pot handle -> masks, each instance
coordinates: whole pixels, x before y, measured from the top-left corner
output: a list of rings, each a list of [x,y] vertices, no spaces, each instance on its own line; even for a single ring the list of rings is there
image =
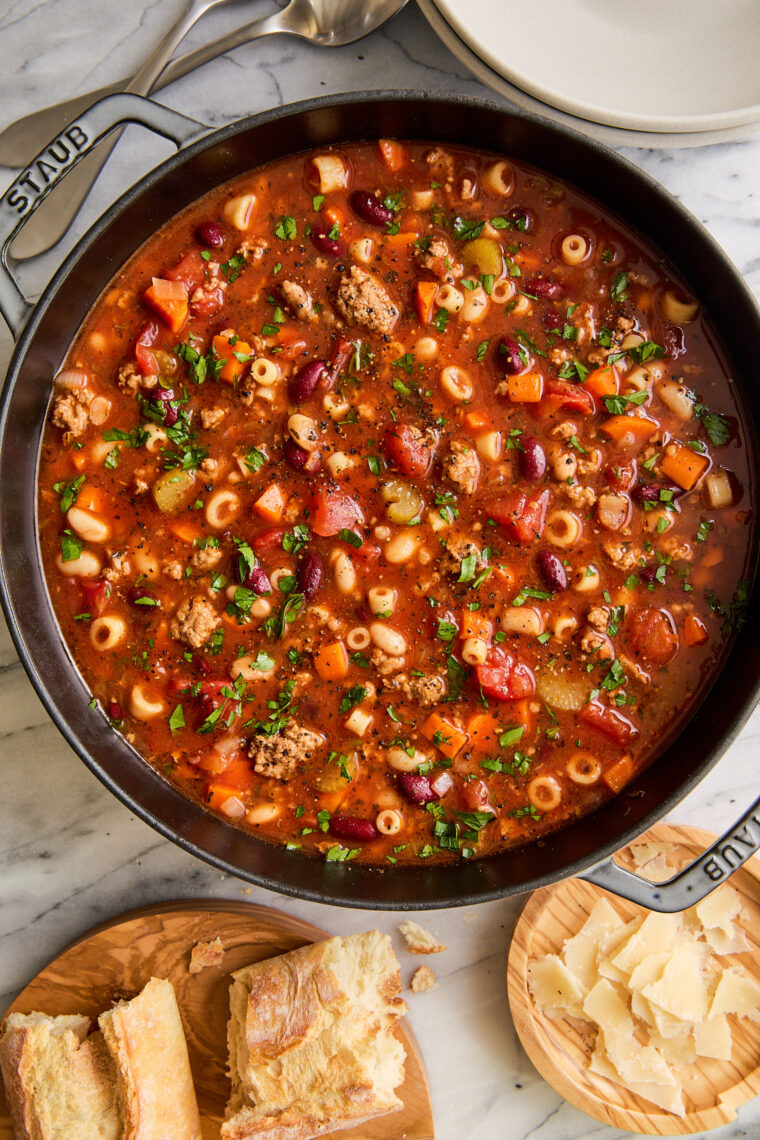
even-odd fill
[[[64,129],[19,175],[0,199],[0,312],[16,339],[32,307],[17,284],[8,266],[9,246],[26,221],[60,179],[65,177],[98,143],[116,128],[130,122],[139,123],[171,140],[180,148],[204,134],[210,129],[199,122],[157,103],[133,94],[122,93],[112,95],[97,102]]]
[[[705,852],[669,880],[661,883],[653,883],[621,867],[609,858],[581,873],[578,877],[630,901],[654,911],[671,913],[683,910],[698,903],[754,854],[760,851],[760,798],[758,798],[741,818]]]

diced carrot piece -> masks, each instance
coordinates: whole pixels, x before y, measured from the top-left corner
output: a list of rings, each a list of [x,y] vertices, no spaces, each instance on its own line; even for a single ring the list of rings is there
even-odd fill
[[[88,457],[85,451],[81,450],[72,454],[72,463],[77,471],[82,471],[88,463]]]
[[[530,709],[531,700],[527,698],[514,702],[510,705],[509,714],[510,720],[524,725],[528,729],[532,729],[535,723],[535,715]]]
[[[438,284],[434,282],[419,280],[415,283],[414,294],[414,299],[415,307],[418,319],[421,323],[425,324],[430,322],[432,315],[432,311],[438,289]]]
[[[651,291],[642,289],[639,292],[636,302],[637,307],[643,311],[648,312],[652,310],[653,304],[653,295]]]
[[[508,400],[515,402],[537,403],[541,400],[543,392],[543,376],[538,371],[529,371],[518,374],[512,374],[507,377]]]
[[[472,430],[480,430],[486,427],[489,421],[488,417],[483,411],[477,410],[466,414],[465,419],[465,424]]]
[[[317,650],[314,654],[313,661],[318,676],[323,680],[338,680],[347,677],[349,665],[349,657],[343,641],[336,641]]]
[[[499,736],[502,729],[495,717],[488,713],[478,713],[469,718],[466,726],[471,750],[478,753],[484,753],[497,750]]]
[[[516,579],[515,571],[509,566],[505,564],[495,563],[491,566],[493,575],[506,589],[510,589],[515,585]]]
[[[338,792],[324,792],[319,794],[316,798],[316,805],[319,810],[326,810],[332,814],[337,810],[346,795],[346,791],[340,791]]]
[[[523,248],[515,254],[515,261],[524,269],[538,270],[542,264],[541,260],[536,253],[530,250]]]
[[[691,614],[686,617],[684,624],[684,637],[686,644],[690,647],[701,645],[707,642],[709,637],[708,630],[700,618],[695,615]]]
[[[261,517],[270,522],[278,522],[282,519],[288,499],[279,484],[273,483],[254,501],[253,508]]]
[[[491,638],[493,630],[493,623],[480,611],[471,611],[465,607],[461,612],[460,631],[459,635],[462,639],[473,638],[480,638],[487,641]]]
[[[611,439],[621,447],[630,448],[642,448],[659,430],[659,423],[646,417],[625,414],[621,415],[615,415],[604,421],[600,426],[601,430]]]
[[[401,231],[395,234],[385,234],[383,238],[384,245],[393,247],[398,246],[407,246],[412,244],[417,241],[420,235],[417,231]]]
[[[667,478],[671,479],[685,490],[691,490],[710,465],[709,458],[680,443],[669,444],[660,462],[660,470]]]
[[[381,158],[389,170],[396,172],[401,169],[406,164],[407,158],[406,152],[403,146],[397,140],[381,139],[378,143]]]
[[[169,523],[169,530],[178,538],[182,541],[190,545],[194,543],[196,538],[200,538],[203,533],[200,527],[190,522],[181,520],[176,520]]]
[[[152,278],[152,285],[145,291],[144,300],[170,329],[175,334],[181,330],[187,320],[188,312],[188,294],[187,287],[179,281],[171,281],[160,278]]]
[[[467,741],[467,735],[438,713],[434,712],[427,719],[421,727],[421,731],[425,738],[433,742],[445,756],[453,760]]]
[[[708,568],[714,567],[722,562],[724,557],[723,551],[720,547],[716,547],[709,551],[708,551],[700,561],[700,565],[703,567]]]
[[[250,789],[261,783],[248,758],[241,757],[228,764],[224,771],[225,784],[238,792]]]
[[[77,496],[76,505],[83,509],[98,513],[102,512],[104,508],[104,497],[102,491],[98,488],[90,484],[86,483],[81,488]]]
[[[237,794],[237,789],[228,785],[214,783],[209,786],[205,799],[207,805],[215,809],[221,809],[223,805],[228,799]]]
[[[612,791],[618,793],[629,781],[633,773],[633,763],[630,755],[626,754],[610,766],[603,774],[603,780]]]
[[[239,359],[240,356],[250,356],[252,352],[251,345],[238,339],[231,345],[229,337],[218,335],[213,338],[213,349],[219,359],[226,361],[219,373],[219,379],[232,384],[243,374],[247,367],[247,361]]]
[[[595,369],[588,374],[584,383],[584,388],[596,398],[600,400],[605,396],[618,394],[619,389],[619,378],[617,370],[613,365]]]

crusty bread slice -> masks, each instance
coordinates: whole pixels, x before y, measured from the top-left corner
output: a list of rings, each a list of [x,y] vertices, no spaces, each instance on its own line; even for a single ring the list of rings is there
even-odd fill
[[[89,1018],[77,1015],[52,1017],[37,1012],[28,1014],[11,1014],[6,1020],[0,1040],[0,1064],[16,1140],[121,1140],[123,1134],[121,1118],[116,1099],[114,1066],[101,1033],[87,1036],[90,1024]]]
[[[228,1033],[232,1094],[221,1133],[222,1140],[306,1140],[392,1112],[402,1105],[394,1090],[403,1082],[405,1052],[393,1029],[395,1022],[408,1009],[401,996],[400,969],[388,936],[376,931],[339,938],[334,938],[237,970],[230,993],[231,1016]]]
[[[173,988],[168,980],[151,978],[140,994],[128,1002],[122,1001],[99,1017],[99,1024],[116,1066],[118,1100],[124,1123],[124,1140],[201,1140],[201,1127],[182,1023]]]

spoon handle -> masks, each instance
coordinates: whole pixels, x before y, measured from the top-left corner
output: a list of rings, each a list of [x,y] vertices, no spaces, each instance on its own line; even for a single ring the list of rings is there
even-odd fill
[[[14,260],[24,260],[38,255],[55,245],[65,233],[78,212],[121,135],[119,130],[101,144],[96,153],[85,159],[67,180],[65,196],[54,191],[29,220],[12,249]],[[213,0],[188,0],[185,10],[136,74],[122,90],[134,94],[147,95],[177,45],[193,25],[210,6]]]
[[[123,90],[129,81],[125,78],[83,94],[31,113],[16,121],[0,132],[0,165],[19,170],[52,139],[98,99]],[[269,34],[295,32],[282,18],[285,13],[276,13],[268,17],[254,21],[221,37],[209,44],[170,61],[159,74],[146,94],[161,89],[214,58],[246,43]]]

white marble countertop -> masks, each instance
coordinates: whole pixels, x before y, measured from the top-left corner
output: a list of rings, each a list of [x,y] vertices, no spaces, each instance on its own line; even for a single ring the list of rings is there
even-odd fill
[[[0,633],[0,755],[4,779],[0,820],[0,1009],[64,945],[95,924],[137,905],[186,896],[243,899],[281,908],[337,933],[375,927],[395,932],[396,916],[328,908],[276,896],[214,871],[162,839],[107,793],[63,742],[40,705],[3,629]],[[602,1126],[567,1104],[542,1081],[520,1048],[509,1017],[504,983],[507,948],[521,900],[511,900],[421,917],[450,947],[433,962],[442,984],[432,993],[411,997],[411,1020],[423,1047],[430,1076],[439,1140],[577,1140],[587,1137],[610,1140],[627,1134]],[[165,103],[216,126],[270,106],[320,94],[385,87],[490,95],[437,40],[412,4],[385,28],[355,46],[329,51],[280,37],[258,42],[214,62],[161,93]],[[103,0],[95,5],[76,0],[8,0],[0,6],[0,39],[5,76],[0,128],[26,112],[136,70],[180,8],[183,0]],[[658,178],[706,224],[757,291],[760,287],[760,234],[757,193],[760,176],[760,137],[693,150],[626,151],[627,156]],[[760,715],[756,714],[730,752],[674,814],[674,820],[716,830],[727,825],[755,796]],[[138,128],[129,128],[70,234],[57,251],[24,268],[21,279],[30,295],[43,286],[62,255],[122,189],[168,153],[166,145]],[[272,0],[241,0],[207,17],[190,37],[191,47],[274,8]],[[760,1137],[759,1100],[740,1110],[737,1122],[711,1135],[723,1138]],[[0,365],[11,353],[10,337],[0,330]],[[419,962],[401,953],[405,979]],[[0,185],[10,181],[10,172],[0,171]]]

